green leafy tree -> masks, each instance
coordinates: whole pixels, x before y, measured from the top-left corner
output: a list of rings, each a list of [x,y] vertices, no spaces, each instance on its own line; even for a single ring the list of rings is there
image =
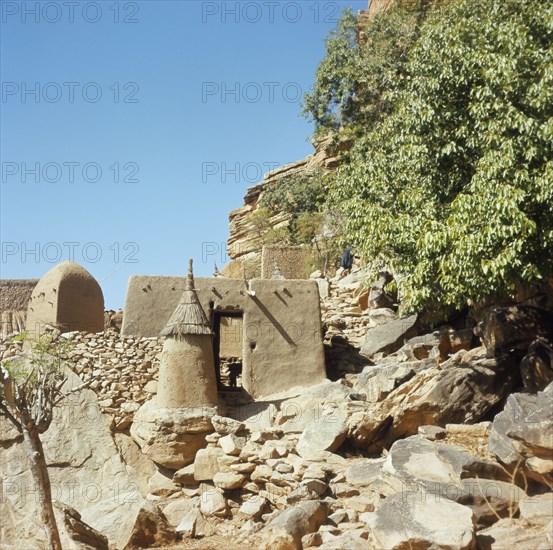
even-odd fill
[[[521,285],[544,279],[552,275],[553,225],[553,69],[553,1],[524,0],[462,0],[434,13],[422,27],[420,39],[411,51],[402,82],[392,96],[393,111],[357,141],[348,163],[341,168],[331,193],[334,204],[347,216],[346,234],[365,256],[402,274],[399,285],[406,309],[462,307],[469,302],[512,293]]]
[[[356,133],[363,133],[392,108],[392,95],[402,81],[409,52],[417,38],[421,21],[424,17],[426,1],[382,12],[365,23],[349,10],[345,10],[342,17],[326,42],[326,55],[317,69],[313,90],[305,95],[301,113],[315,123],[315,137],[332,131],[344,129]]]
[[[303,172],[282,178],[267,187],[260,199],[261,212],[274,214],[283,213],[289,215],[289,221],[285,232],[278,235],[280,242],[294,244],[306,244],[311,243],[318,228],[322,228],[320,213],[328,188],[328,181],[329,175],[325,175],[324,171],[319,169],[309,172]]]
[[[282,226],[276,227],[274,218],[275,212],[266,207],[261,206],[254,211],[250,218],[250,222],[253,230],[261,244],[282,244],[289,243],[289,237],[287,228]]]

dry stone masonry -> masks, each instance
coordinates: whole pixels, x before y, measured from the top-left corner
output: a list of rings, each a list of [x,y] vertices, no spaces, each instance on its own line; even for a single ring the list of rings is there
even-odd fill
[[[75,373],[85,382],[91,381],[90,388],[97,394],[101,410],[112,418],[111,428],[117,431],[123,431],[129,428],[135,413],[141,405],[152,398],[157,393],[157,381],[159,369],[159,360],[164,340],[160,338],[142,338],[129,336],[123,337],[112,331],[98,333],[71,332],[63,335],[72,342],[69,358],[73,364]],[[6,337],[0,341],[0,358],[3,362],[21,352],[23,344]]]
[[[0,336],[24,330],[27,313],[28,304],[33,290],[38,282],[38,279],[5,279],[0,281]]]

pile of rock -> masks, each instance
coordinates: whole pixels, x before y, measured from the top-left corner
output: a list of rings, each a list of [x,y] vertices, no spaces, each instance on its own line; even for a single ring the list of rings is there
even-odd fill
[[[197,452],[194,462],[169,476],[158,473],[150,481],[150,498],[155,500],[182,538],[208,538],[215,534],[234,538],[239,545],[265,549],[295,550],[311,547],[326,549],[351,548],[367,549],[413,547],[417,545],[448,549],[503,548],[511,535],[526,543],[526,548],[545,548],[553,542],[551,508],[553,495],[545,486],[514,475],[488,453],[483,457],[468,450],[474,441],[489,438],[490,423],[421,427],[420,434],[395,442],[382,458],[344,457],[334,453],[346,439],[347,431],[340,422],[318,421],[318,432],[310,422],[301,434],[276,427],[260,429],[233,419],[215,416],[212,421],[215,432],[206,437],[207,447]],[[460,435],[465,442],[463,446],[449,445],[447,437]]]
[[[163,338],[144,338],[128,336],[121,337],[118,333],[110,331],[96,334],[82,333],[69,333],[63,336],[71,338],[72,350],[69,355],[76,373],[86,382],[92,380],[89,387],[98,394],[101,410],[112,416],[114,421],[112,426],[115,431],[125,431],[132,423],[134,414],[142,404],[149,400],[157,391],[157,380],[159,368],[159,358],[163,345]]]
[[[476,340],[471,323],[458,327],[444,325],[433,333],[420,335],[421,324],[417,315],[399,317],[395,308],[396,297],[385,289],[392,278],[390,274],[383,272],[380,277],[371,287],[367,289],[367,274],[365,270],[355,266],[352,272],[344,277],[340,269],[332,279],[324,279],[319,271],[312,274],[319,284],[323,325],[325,333],[325,351],[329,375],[334,379],[360,372],[365,367],[379,362],[392,353],[396,361],[418,360],[432,358],[439,362],[446,360],[452,353],[473,348]]]
[[[326,331],[327,342],[334,336],[344,337],[354,346],[360,347],[367,330],[383,322],[396,318],[395,312],[389,308],[369,308],[368,296],[369,292],[366,288],[366,271],[356,268],[353,272],[345,277],[341,277],[341,272],[328,280],[323,279],[320,272],[316,272],[311,276],[326,283],[318,282],[321,296],[322,321]]]

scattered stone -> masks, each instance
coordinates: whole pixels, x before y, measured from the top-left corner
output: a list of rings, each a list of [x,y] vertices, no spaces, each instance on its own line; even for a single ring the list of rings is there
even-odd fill
[[[301,544],[302,548],[306,548],[317,547],[322,544],[322,538],[319,532],[311,533],[303,536],[301,540]]]
[[[299,440],[296,448],[301,457],[306,457],[318,452],[323,451],[333,452],[339,448],[345,440],[348,432],[347,426],[344,417],[328,417],[309,424],[302,433]]]
[[[325,508],[320,502],[314,501],[301,502],[296,506],[285,509],[279,512],[268,522],[267,527],[271,528],[278,527],[283,529],[291,535],[295,545],[293,548],[301,548],[301,540],[304,535],[315,532],[326,521],[327,515]]]
[[[246,438],[237,436],[233,433],[231,433],[219,439],[218,443],[224,452],[229,455],[238,456],[242,450],[246,442]]]
[[[355,511],[360,512],[372,512],[375,510],[375,506],[374,499],[370,497],[361,495],[357,496],[354,496],[346,500],[347,507]]]
[[[262,529],[256,537],[255,546],[261,550],[298,550],[301,548],[296,541],[291,533],[290,533],[283,527],[279,525],[269,526]]]
[[[251,474],[251,481],[258,483],[264,483],[270,480],[273,474],[273,470],[269,466],[265,464],[259,464]]]
[[[194,479],[197,481],[204,481],[213,480],[214,476],[219,470],[218,458],[224,456],[223,450],[217,447],[208,447],[204,449],[200,449],[197,453],[194,460]]]
[[[179,470],[175,472],[172,479],[174,483],[187,486],[194,485],[196,484],[196,480],[194,474],[195,468],[195,464],[190,464]]]
[[[221,493],[215,490],[211,490],[203,493],[200,497],[200,509],[203,514],[207,516],[213,516],[224,517],[227,513],[228,508],[227,501]]]
[[[163,514],[171,525],[178,529],[178,527],[187,513],[193,508],[199,504],[199,498],[177,498],[171,500],[163,510]]]
[[[328,488],[328,485],[324,482],[318,479],[305,479],[300,483],[300,487],[305,488],[308,492],[317,495],[315,496],[320,496],[324,494]]]
[[[205,537],[214,534],[215,530],[213,526],[206,520],[198,508],[192,508],[183,518],[179,525],[177,526],[176,531],[184,538]]]
[[[214,475],[213,480],[214,484],[224,490],[232,490],[237,489],[243,486],[246,480],[246,476],[241,474],[226,472],[218,472]]]
[[[422,436],[431,441],[440,440],[446,438],[447,432],[445,429],[438,426],[430,425],[424,425],[418,427],[418,434]]]
[[[243,430],[245,427],[244,423],[234,419],[217,415],[214,415],[211,419],[211,421],[215,430],[218,434],[223,435],[234,434]]]
[[[384,459],[365,459],[352,465],[345,472],[345,478],[349,484],[355,487],[367,487],[374,483],[376,479],[382,475],[382,468],[384,463]]]
[[[157,471],[149,478],[148,488],[148,492],[154,495],[163,497],[167,497],[179,491],[179,489],[173,482],[171,478],[163,474],[159,471]]]
[[[265,507],[266,507],[267,501],[266,499],[258,495],[254,495],[244,501],[239,510],[239,513],[244,516],[249,518],[256,519],[261,516]]]

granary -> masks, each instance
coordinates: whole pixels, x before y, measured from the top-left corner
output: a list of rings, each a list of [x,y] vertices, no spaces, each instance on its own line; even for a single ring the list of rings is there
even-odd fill
[[[270,279],[254,279],[249,281],[219,277],[200,278],[194,280],[196,295],[212,332],[213,369],[219,390],[231,389],[233,376],[242,392],[255,400],[276,393],[317,384],[326,379],[318,286],[314,280]],[[121,334],[156,338],[160,333],[169,334],[164,328],[172,323],[172,315],[178,316],[178,305],[190,283],[183,277],[135,275],[129,279]],[[207,385],[212,384],[204,369],[210,352],[205,348],[206,336],[196,335],[204,339],[201,352],[197,349],[195,358],[201,366],[198,371]],[[168,403],[176,403],[188,397],[164,394],[162,379],[166,374],[160,372],[160,398]],[[172,348],[177,345],[177,340],[167,345]],[[241,373],[231,371],[241,365]],[[177,368],[166,366],[167,373]],[[190,384],[188,376],[183,384]],[[227,383],[227,376],[231,377],[231,383]]]
[[[93,276],[83,267],[72,261],[65,261],[56,265],[41,278],[34,288],[28,304],[26,323],[26,331],[32,334],[41,334],[46,326],[54,326],[63,332],[76,331],[98,332],[104,330],[104,303],[103,294],[100,286]]]
[[[196,294],[192,269],[192,260],[190,260],[188,274],[185,285],[185,289],[177,306],[160,335],[166,337],[161,355],[157,399],[158,407],[166,408],[217,406],[217,383],[215,374],[212,341],[212,330]]]

